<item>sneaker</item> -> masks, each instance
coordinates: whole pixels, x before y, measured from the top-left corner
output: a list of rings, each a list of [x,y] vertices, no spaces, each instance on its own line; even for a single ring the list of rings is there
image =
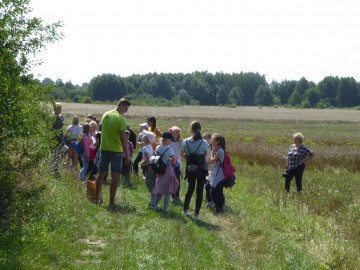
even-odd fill
[[[212,202],[207,202],[206,208],[214,208],[215,204]]]
[[[200,219],[198,215],[194,215],[193,220],[195,221],[199,221]]]
[[[186,217],[188,217],[192,215],[187,211],[185,211],[181,214]]]
[[[160,210],[160,208],[157,204],[153,204],[149,207],[153,210],[157,210],[156,211]]]

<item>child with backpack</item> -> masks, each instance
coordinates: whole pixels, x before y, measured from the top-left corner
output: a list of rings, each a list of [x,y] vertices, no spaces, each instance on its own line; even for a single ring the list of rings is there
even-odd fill
[[[199,213],[201,208],[203,197],[204,185],[207,172],[207,168],[205,158],[207,150],[209,146],[206,140],[202,140],[201,129],[201,124],[197,121],[193,121],[190,125],[190,131],[192,136],[184,140],[182,146],[182,150],[185,155],[186,160],[185,177],[188,183],[188,189],[185,198],[184,205],[184,209],[183,216],[191,216],[189,209],[191,199],[196,187],[196,202],[194,220],[199,220]]]
[[[182,143],[183,140],[181,134],[181,130],[178,126],[174,126],[168,129],[169,131],[172,135],[175,141],[171,142],[169,146],[173,149],[174,153],[174,156],[176,161],[174,165],[172,165],[174,172],[179,183],[178,189],[177,189],[176,193],[172,195],[173,201],[173,202],[177,203],[181,203],[180,194],[180,177],[182,173],[181,147]]]
[[[225,199],[223,191],[225,180],[223,165],[225,153],[226,146],[224,137],[217,133],[214,133],[211,138],[210,142],[212,146],[212,151],[210,157],[210,164],[213,164],[213,166],[210,177],[210,181],[211,197],[215,206],[215,213],[223,213],[224,211]]]
[[[158,204],[164,194],[164,204],[163,208],[165,212],[169,211],[170,194],[175,194],[178,188],[179,184],[177,180],[173,169],[171,165],[175,164],[176,162],[173,149],[169,146],[171,142],[175,141],[171,133],[169,132],[164,132],[162,135],[162,139],[161,144],[156,149],[155,153],[159,155],[162,160],[166,164],[166,168],[164,174],[156,173],[156,179],[155,186],[152,193],[155,197],[155,201],[150,207],[155,210],[159,210],[160,208]]]
[[[124,176],[125,180],[125,185],[127,185],[128,187],[132,187],[130,174],[132,165],[130,161],[130,163],[125,163],[124,156],[123,157],[123,161],[121,169],[121,175]],[[134,146],[132,142],[130,140],[130,132],[129,130],[125,130],[124,134],[125,136],[127,151],[129,154],[131,159],[134,150]]]
[[[150,160],[153,155],[152,143],[156,142],[156,135],[152,132],[146,131],[148,130],[143,130],[143,136],[142,141],[143,139],[142,155],[142,159],[140,163],[139,162],[141,169],[142,169],[145,176],[145,182],[148,189],[151,195],[150,206],[154,204],[155,204],[155,196],[151,194],[153,189],[155,185],[156,175],[154,171],[152,169],[150,165]]]

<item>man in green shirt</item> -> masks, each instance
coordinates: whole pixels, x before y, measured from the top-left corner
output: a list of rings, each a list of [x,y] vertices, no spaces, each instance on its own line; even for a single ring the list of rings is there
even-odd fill
[[[127,149],[126,145],[126,141],[124,133],[126,129],[126,122],[123,116],[131,105],[129,101],[124,98],[121,98],[118,103],[116,109],[104,113],[102,120],[100,152],[101,153],[100,160],[100,171],[96,181],[96,193],[95,202],[99,203],[100,195],[104,177],[110,164],[111,166],[111,175],[112,177],[110,187],[110,200],[109,204],[110,206],[115,204],[115,196],[120,179],[120,175],[122,163],[122,157],[124,154],[124,163],[130,163],[130,154]]]

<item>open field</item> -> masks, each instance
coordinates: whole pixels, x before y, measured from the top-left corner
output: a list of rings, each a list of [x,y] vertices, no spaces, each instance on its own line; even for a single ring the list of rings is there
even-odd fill
[[[242,107],[232,108],[224,107],[202,106],[163,107],[131,106],[127,115],[131,117],[140,117],[155,116],[158,118],[170,118],[174,117],[179,118],[186,118],[201,119],[205,118],[222,119],[235,119],[239,120],[243,119],[264,120],[283,120],[306,121],[339,121],[360,122],[360,110],[356,110],[324,109],[320,110],[316,109],[295,109],[259,107]],[[63,103],[63,114],[68,115],[86,115],[90,113],[99,116],[105,112],[114,108],[115,105],[92,104],[70,103]]]
[[[225,214],[217,215],[203,204],[200,214],[201,222],[182,216],[183,204],[170,203],[170,213],[158,212],[149,209],[149,193],[141,176],[132,176],[133,187],[125,186],[121,180],[116,199],[117,208],[107,208],[109,186],[104,184],[103,191],[104,204],[94,205],[87,200],[85,187],[78,179],[78,172],[62,168],[60,182],[44,174],[39,177],[46,187],[42,195],[36,199],[26,201],[29,209],[40,209],[36,213],[24,219],[22,230],[13,229],[0,236],[0,269],[210,269],[244,269],[248,270],[267,269],[325,270],[340,269],[360,269],[360,175],[360,142],[359,111],[338,110],[330,111],[328,116],[314,117],[314,111],[324,113],[325,110],[303,110],[244,108],[211,108],[212,111],[227,111],[212,118],[208,117],[208,107],[165,108],[139,107],[133,106],[126,117],[130,127],[136,127],[150,115],[157,115],[159,129],[164,130],[176,123],[182,128],[184,138],[189,135],[189,123],[196,118],[200,119],[204,131],[218,132],[226,136],[228,149],[236,167],[237,182],[233,189],[225,189],[226,205]],[[296,193],[293,180],[290,194],[284,193],[282,173],[285,165],[284,157],[296,131],[301,131],[305,136],[305,144],[315,152],[315,158],[307,163],[303,181],[303,191],[300,195]],[[83,115],[92,113],[98,116],[114,106],[74,104],[64,103],[63,110],[68,125],[72,114]],[[183,201],[187,188],[187,183],[182,178],[180,196]],[[194,194],[189,209],[194,212],[195,195]],[[270,115],[274,111],[286,112],[285,115],[277,113]]]

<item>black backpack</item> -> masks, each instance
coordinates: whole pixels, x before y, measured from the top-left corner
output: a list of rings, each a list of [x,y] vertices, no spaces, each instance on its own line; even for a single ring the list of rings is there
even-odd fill
[[[127,130],[129,130],[130,134],[129,140],[133,145],[134,149],[136,148],[137,144],[137,136],[135,132],[127,126]]]
[[[162,157],[166,152],[166,151],[170,149],[170,147],[168,147],[163,153],[163,154],[158,153],[160,152],[155,151],[155,156],[152,156],[150,159],[151,167],[156,174],[162,175],[166,172],[166,168],[167,164],[163,161]]]
[[[186,145],[190,154],[185,156],[186,160],[186,173],[194,173],[202,170],[203,168],[204,170],[205,160],[205,155],[203,154],[196,154],[197,151],[203,142],[203,139],[201,142],[198,146],[194,153],[191,153],[190,149],[188,145],[188,141],[186,139]]]

